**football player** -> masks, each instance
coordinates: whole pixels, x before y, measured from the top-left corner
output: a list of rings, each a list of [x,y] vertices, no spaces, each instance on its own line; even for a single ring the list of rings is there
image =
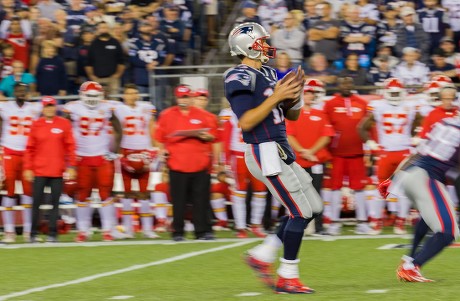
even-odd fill
[[[241,64],[228,70],[224,75],[225,95],[238,119],[243,135],[243,141],[247,143],[245,151],[245,162],[251,174],[265,184],[272,194],[281,201],[288,211],[289,215],[282,218],[277,234],[267,236],[263,243],[249,250],[246,257],[247,262],[258,274],[263,281],[278,293],[307,294],[315,291],[302,284],[299,279],[298,254],[304,231],[309,222],[322,210],[322,201],[312,184],[312,180],[308,173],[295,162],[295,155],[287,140],[285,119],[296,120],[303,105],[302,96],[304,74],[300,67],[277,82],[275,70],[265,65],[270,59],[275,57],[276,49],[268,45],[269,33],[258,23],[244,23],[233,28],[228,37],[231,55],[236,56],[241,60]],[[277,273],[279,277],[276,285],[271,272],[272,266],[277,256],[277,250],[284,244],[284,251]]]
[[[1,145],[3,148],[3,160],[5,176],[5,183],[7,195],[3,197],[2,204],[5,208],[2,214],[5,235],[2,242],[11,243],[15,242],[15,217],[13,207],[15,204],[15,184],[17,180],[22,182],[23,193],[20,198],[23,209],[23,237],[25,241],[29,241],[30,237],[32,212],[32,191],[31,182],[23,180],[22,172],[23,158],[28,136],[30,132],[30,128],[34,120],[40,116],[41,112],[41,103],[32,103],[27,101],[28,86],[21,82],[17,82],[14,87],[15,101],[0,102]]]
[[[107,130],[107,126],[110,121],[117,139],[115,149],[118,151],[122,135],[120,123],[114,114],[109,104],[103,101],[104,93],[101,85],[93,81],[87,81],[81,85],[79,93],[80,100],[67,103],[64,108],[65,115],[72,121],[73,129],[77,145],[76,151],[77,155],[77,179],[78,187],[76,216],[77,214],[77,228],[79,232],[76,238],[76,242],[85,242],[88,238],[88,232],[91,225],[91,203],[90,198],[93,188],[98,188],[101,199],[100,215],[104,241],[112,241],[115,222],[115,213],[112,195],[114,172],[113,160],[117,158],[116,154],[110,152],[109,146],[111,138]]]
[[[231,191],[232,208],[237,238],[248,238],[247,227],[246,197],[249,187],[252,191],[252,195],[250,203],[251,208],[250,227],[250,231],[258,237],[265,237],[266,235],[263,231],[261,226],[266,204],[266,188],[264,184],[250,173],[244,161],[244,154],[246,146],[243,140],[242,132],[237,117],[230,108],[224,108],[219,115],[223,129],[223,137],[224,149],[226,150],[227,164],[231,170],[231,174],[234,176],[235,184]]]
[[[124,104],[116,106],[114,112],[121,124],[123,131],[121,143],[121,152],[122,156],[121,160],[122,174],[125,194],[121,200],[123,207],[123,223],[126,235],[133,236],[132,219],[133,206],[132,208],[133,199],[137,199],[140,205],[139,213],[141,217],[142,229],[144,237],[149,238],[158,238],[159,236],[153,232],[153,217],[152,210],[150,206],[150,197],[147,189],[150,172],[150,165],[152,158],[152,154],[150,151],[152,147],[152,138],[155,124],[154,120],[155,108],[150,102],[140,101],[139,91],[135,84],[127,84],[124,88],[123,100]],[[130,182],[134,179],[138,180],[139,184],[139,192],[133,192]]]
[[[361,137],[371,151],[379,151],[379,159],[377,165],[377,176],[380,183],[390,177],[402,160],[411,154],[411,138],[414,131],[421,123],[422,117],[418,112],[412,101],[406,101],[406,92],[401,81],[396,78],[389,78],[384,82],[383,99],[369,102],[369,113],[360,125],[359,130]],[[389,202],[388,207],[389,212],[397,212],[397,216],[394,227],[395,234],[406,234],[405,225],[405,221],[408,215],[410,208],[410,203],[406,197],[399,197],[397,203]],[[384,202],[375,200],[369,204],[377,216],[373,217],[377,219],[377,225],[374,229],[377,234],[381,232],[383,223],[381,218]],[[369,133],[374,123],[377,130],[378,141],[372,140]]]

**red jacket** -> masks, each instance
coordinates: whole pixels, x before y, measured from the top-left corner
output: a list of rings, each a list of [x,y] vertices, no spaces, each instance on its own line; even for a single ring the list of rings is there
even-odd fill
[[[206,142],[194,137],[190,137],[183,133],[191,130],[208,129],[210,134],[217,138],[217,122],[210,119],[210,113],[198,108],[191,106],[188,114],[182,113],[177,105],[163,111],[160,115],[155,133],[156,140],[163,144],[169,153],[168,162],[168,166],[171,170],[189,173],[203,171],[207,169],[211,166],[211,150],[210,145],[215,142]]]
[[[47,121],[44,117],[38,118],[32,125],[28,140],[24,157],[24,169],[33,171],[35,176],[50,177],[62,177],[67,166],[76,166],[76,158],[75,151],[76,145],[72,131],[71,122],[64,118],[56,116],[51,121]]]
[[[422,125],[422,130],[420,134],[420,137],[424,139],[427,138],[427,135],[431,130],[434,124],[440,121],[445,118],[453,117],[457,114],[457,110],[458,109],[454,108],[447,110],[439,106],[432,110],[424,119]]]

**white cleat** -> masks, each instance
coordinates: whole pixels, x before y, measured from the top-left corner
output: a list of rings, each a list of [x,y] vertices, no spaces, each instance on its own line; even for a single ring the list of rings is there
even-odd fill
[[[4,236],[2,240],[3,243],[15,243],[16,241],[16,237],[15,233],[11,232],[6,232],[5,231]]]
[[[331,223],[327,230],[327,233],[333,236],[337,236],[341,235],[342,225],[339,223]]]
[[[153,239],[161,238],[160,237],[160,236],[154,232],[146,232],[143,234],[144,238]]]
[[[367,235],[377,235],[381,233],[377,230],[372,229],[367,223],[358,223],[356,227],[354,232],[356,233],[354,234]]]

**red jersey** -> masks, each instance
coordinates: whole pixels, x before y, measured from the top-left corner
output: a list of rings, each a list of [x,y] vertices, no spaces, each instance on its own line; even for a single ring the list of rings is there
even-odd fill
[[[21,61],[24,65],[24,70],[28,69],[29,65],[29,50],[30,46],[29,43],[25,37],[24,34],[20,33],[22,34],[8,34],[7,39],[6,37],[6,42],[12,45],[14,49],[14,52],[13,59]]]
[[[163,111],[160,115],[155,133],[156,140],[164,144],[165,148],[169,153],[168,162],[168,167],[172,170],[182,172],[196,172],[203,171],[211,166],[211,157],[210,146],[213,142],[205,142],[200,139],[191,136],[194,130],[206,129],[213,137],[218,137],[217,128],[217,122],[212,122],[209,113],[201,109],[191,106],[187,115],[183,113],[178,106],[174,106]]]
[[[363,143],[358,132],[357,126],[366,115],[367,101],[356,95],[352,95],[349,97],[343,97],[339,95],[336,95],[324,104],[324,112],[328,117],[335,131],[335,136],[332,140],[330,146],[330,150],[333,156],[346,157],[351,157],[359,155],[363,155]]]
[[[431,130],[434,124],[445,118],[452,117],[456,115],[457,113],[457,109],[453,108],[449,110],[447,110],[441,107],[437,107],[431,111],[424,119],[422,125],[422,129],[420,135],[422,139],[428,138],[426,136]]]
[[[287,135],[295,137],[302,147],[307,149],[312,147],[317,142],[319,138],[326,136],[333,137],[335,133],[326,115],[321,111],[316,109],[312,109],[309,111],[302,109],[298,120],[294,121],[286,120],[286,125]],[[326,147],[319,150],[315,155],[321,164],[331,159],[331,155],[328,149]],[[301,158],[299,153],[296,151],[296,162],[303,167],[310,167],[318,163],[318,162],[312,162]]]
[[[72,126],[69,120],[56,116],[51,121],[47,121],[44,117],[40,118],[33,123],[30,132],[24,157],[24,169],[33,171],[35,176],[52,177],[62,177],[67,166],[76,166],[76,159],[75,150],[76,146],[72,131]]]

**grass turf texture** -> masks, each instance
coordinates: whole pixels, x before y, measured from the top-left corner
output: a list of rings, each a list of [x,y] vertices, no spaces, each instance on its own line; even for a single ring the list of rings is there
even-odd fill
[[[249,268],[242,263],[241,256],[244,251],[257,243],[237,247],[98,279],[88,282],[56,288],[11,299],[35,301],[68,300],[107,300],[115,296],[134,296],[130,300],[295,300],[302,298],[317,300],[454,300],[458,298],[457,285],[460,273],[454,264],[460,260],[460,249],[448,249],[423,268],[424,275],[437,281],[436,283],[401,283],[396,280],[395,271],[401,256],[407,251],[402,249],[386,250],[376,249],[387,244],[399,244],[409,243],[408,239],[396,238],[379,238],[320,241],[322,240],[304,241],[300,254],[301,281],[316,290],[315,294],[307,296],[277,295],[260,283]],[[72,280],[101,273],[160,260],[196,251],[209,249],[242,241],[237,239],[233,242],[187,243],[148,245],[50,248],[0,249],[2,264],[0,276],[0,295]],[[256,296],[242,297],[237,295],[251,292],[261,294]],[[368,290],[387,290],[383,293],[371,294]],[[229,233],[217,232],[218,237],[230,237]]]

